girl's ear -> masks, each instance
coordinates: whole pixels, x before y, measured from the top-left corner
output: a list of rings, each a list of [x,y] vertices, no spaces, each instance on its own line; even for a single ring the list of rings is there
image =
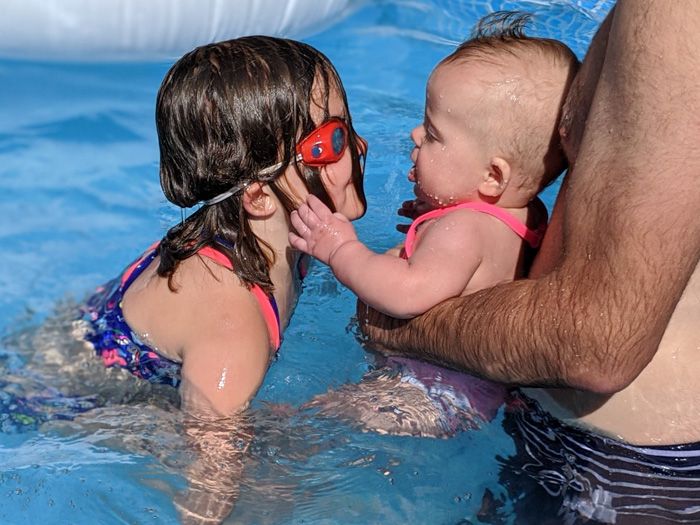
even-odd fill
[[[511,178],[511,167],[507,160],[500,157],[495,157],[490,160],[489,168],[478,188],[479,193],[486,196],[497,198],[501,196],[505,190]]]
[[[243,206],[245,210],[251,217],[258,218],[266,218],[273,214],[276,210],[277,206],[275,199],[272,197],[269,185],[258,182],[253,182],[246,187],[243,193],[242,198]]]

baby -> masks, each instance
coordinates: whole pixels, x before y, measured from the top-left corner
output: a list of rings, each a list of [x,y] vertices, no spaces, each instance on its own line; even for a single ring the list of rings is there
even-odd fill
[[[361,301],[394,318],[410,318],[421,314],[442,301],[525,276],[546,229],[546,210],[536,195],[567,167],[557,131],[561,108],[569,86],[577,70],[579,61],[566,45],[556,40],[526,37],[522,32],[522,19],[515,19],[510,27],[489,31],[481,29],[437,65],[428,80],[424,120],[411,134],[414,146],[408,178],[413,182],[416,199],[399,211],[405,215],[415,215],[414,210],[428,211],[417,217],[409,227],[401,255],[375,253],[360,242],[347,217],[332,212],[312,195],[290,216],[297,233],[290,232],[290,244],[329,265],[338,279],[356,293]],[[488,409],[480,410],[466,392],[464,400],[472,413],[486,420],[494,417],[493,403],[488,403]],[[423,389],[429,397],[439,396],[433,386]],[[506,394],[503,387],[492,393]],[[402,373],[407,372],[405,363],[401,363]],[[460,398],[454,391],[449,396]]]

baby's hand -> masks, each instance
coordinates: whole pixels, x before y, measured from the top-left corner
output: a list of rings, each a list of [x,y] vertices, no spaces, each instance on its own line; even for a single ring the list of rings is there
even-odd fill
[[[326,264],[330,264],[330,260],[334,253],[343,245],[349,242],[357,240],[357,236],[353,227],[348,219],[340,213],[332,213],[328,207],[319,199],[313,195],[309,195],[306,203],[301,205],[298,210],[292,212],[291,217],[292,224],[298,233],[290,232],[289,239],[292,246],[297,249],[311,255]]]
[[[398,215],[414,220],[418,217],[432,210],[432,207],[426,202],[417,198],[415,199],[404,201],[401,206],[397,211]],[[411,225],[407,224],[399,224],[395,227],[399,232],[406,233]]]

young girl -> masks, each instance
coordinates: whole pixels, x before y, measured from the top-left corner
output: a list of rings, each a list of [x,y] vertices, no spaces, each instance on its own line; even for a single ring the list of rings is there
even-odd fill
[[[179,389],[181,408],[200,422],[239,414],[259,388],[295,305],[303,272],[302,254],[289,244],[290,214],[310,193],[351,220],[362,216],[366,207],[362,183],[366,142],[354,132],[342,83],[330,60],[314,48],[299,42],[256,35],[204,46],[185,54],[166,74],[157,97],[156,120],[160,151],[160,181],[166,198],[180,208],[196,208],[191,215],[171,228],[160,241],[150,247],[118,277],[99,289],[83,309],[84,338],[108,367],[118,366],[147,381],[168,384]],[[191,497],[186,519],[218,520],[232,508],[203,501],[210,487],[200,484],[198,495]],[[216,460],[209,467],[198,464],[196,477],[207,481],[216,471]],[[197,436],[211,438],[201,426],[191,425],[187,429],[196,446]],[[217,445],[225,454],[226,434]],[[213,453],[206,447],[199,445],[205,455]]]

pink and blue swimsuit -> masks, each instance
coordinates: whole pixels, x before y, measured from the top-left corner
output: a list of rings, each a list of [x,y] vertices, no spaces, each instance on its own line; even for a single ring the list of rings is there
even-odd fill
[[[83,338],[94,347],[96,354],[101,357],[106,367],[118,366],[127,370],[136,376],[154,383],[166,384],[177,387],[181,379],[181,363],[162,356],[141,339],[125,320],[121,305],[124,294],[129,287],[137,278],[154,260],[158,253],[157,243],[127,268],[121,277],[112,280],[97,289],[84,306],[82,319],[87,323],[88,329]],[[274,298],[271,294],[266,294],[259,286],[255,285],[250,288],[259,304],[267,325],[271,343],[275,349],[280,348],[281,334],[278,309]],[[232,269],[231,261],[221,252],[209,247],[199,250],[198,255],[206,257],[227,268]]]

